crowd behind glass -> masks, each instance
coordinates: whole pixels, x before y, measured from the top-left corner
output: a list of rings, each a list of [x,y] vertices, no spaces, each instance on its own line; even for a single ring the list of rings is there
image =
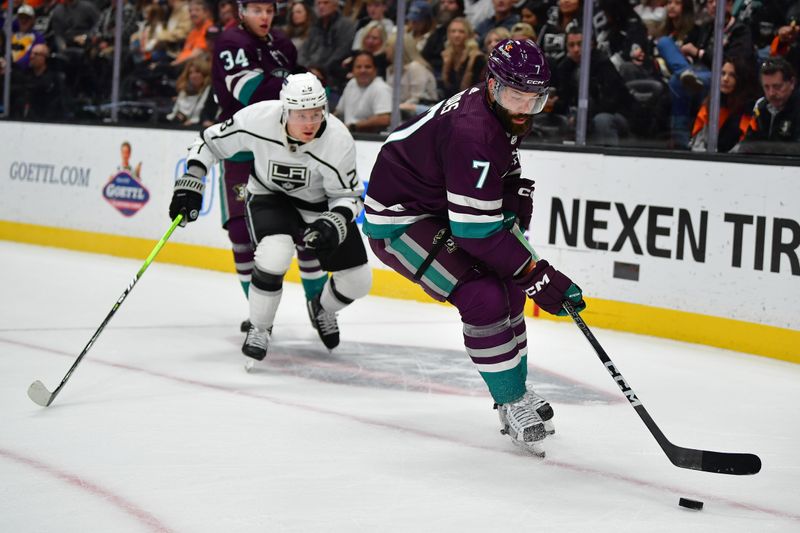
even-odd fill
[[[716,0],[593,0],[587,131],[587,144],[705,151],[708,135]],[[485,79],[487,51],[504,38],[535,40],[544,51],[554,74],[547,107],[535,120],[531,139],[546,143],[571,143],[575,138],[583,33],[582,0],[410,0],[405,15],[399,107],[404,120],[424,111],[433,104]],[[16,120],[89,122],[110,120],[117,0],[13,0],[11,26],[10,103],[7,116]],[[138,0],[123,2],[118,103],[114,115],[122,123],[166,124],[196,129],[213,124],[218,112],[210,82],[215,40],[223,32],[239,23],[236,0]],[[800,64],[800,0],[725,0],[717,151],[800,156],[800,94],[795,80]],[[329,92],[330,107],[353,131],[381,133],[389,127],[392,108],[397,17],[395,0],[298,0],[277,3],[273,29],[287,33],[298,51],[298,64],[320,77]],[[0,59],[4,84],[9,64]],[[0,36],[5,51],[6,33]]]

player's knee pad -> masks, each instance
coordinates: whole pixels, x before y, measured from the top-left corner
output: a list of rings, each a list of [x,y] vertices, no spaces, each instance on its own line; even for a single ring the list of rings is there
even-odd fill
[[[331,285],[331,289],[337,298],[345,303],[349,303],[356,299],[366,296],[371,288],[372,278],[371,270],[368,264],[364,264],[356,267],[332,273]]]
[[[255,268],[264,273],[268,273],[283,276],[289,268],[294,252],[294,244],[291,237],[285,234],[277,234],[263,237],[256,247],[254,258]]]
[[[251,277],[251,284],[262,291],[271,292],[276,292],[282,290],[283,274],[273,274],[261,271],[258,267],[253,269]]]
[[[464,281],[451,293],[449,301],[458,308],[463,322],[470,324],[483,324],[494,323],[509,317],[510,310],[508,296],[505,285],[495,274],[485,274],[480,276]]]

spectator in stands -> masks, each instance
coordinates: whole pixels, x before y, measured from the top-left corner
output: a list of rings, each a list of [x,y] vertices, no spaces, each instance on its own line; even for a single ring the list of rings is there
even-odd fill
[[[400,102],[399,106],[405,117],[410,117],[425,111],[432,104],[438,100],[437,87],[431,68],[419,53],[410,34],[405,34],[403,42],[403,58],[402,74],[400,84]],[[386,47],[387,57],[392,64],[394,56],[394,49],[397,37],[396,33],[389,36]],[[390,65],[387,71],[387,79],[390,84],[394,84],[394,74],[393,69],[394,65]]]
[[[284,31],[294,44],[296,49],[300,50],[308,36],[311,28],[314,22],[314,15],[312,10],[307,4],[299,0],[292,3],[288,19]]]
[[[217,6],[217,23],[223,31],[232,27],[235,27],[239,22],[237,3],[233,0],[220,0]]]
[[[94,4],[88,0],[65,0],[53,9],[50,20],[50,29],[53,34],[53,41],[58,52],[65,53],[69,50],[77,50],[77,55],[83,57],[83,48],[89,35],[99,20],[99,12]]]
[[[192,28],[188,33],[181,51],[171,64],[175,68],[183,65],[190,60],[204,55],[208,55],[208,48],[205,36],[208,29],[213,23],[208,6],[204,0],[190,0],[189,11]]]
[[[481,76],[486,65],[486,56],[482,53],[476,40],[470,23],[464,18],[459,17],[450,22],[448,29],[448,38],[445,48],[442,53],[443,63],[441,89],[444,98],[447,98],[483,80]]]
[[[15,68],[24,69],[28,69],[30,54],[34,45],[45,43],[45,38],[40,32],[34,29],[36,17],[34,9],[30,5],[24,4],[17,9],[17,30],[12,35],[11,41],[12,55],[12,61]]]
[[[492,0],[494,11],[493,15],[484,19],[475,26],[476,40],[482,43],[486,35],[492,28],[503,27],[511,31],[512,27],[520,21],[520,17],[514,10],[514,0]]]
[[[760,71],[760,80],[764,95],[756,104],[748,130],[740,146],[742,152],[755,153],[777,153],[797,155],[800,147],[800,91],[797,87],[796,73],[792,67],[784,58],[778,57],[766,60],[762,65]]]
[[[336,107],[336,115],[340,117],[350,130],[356,132],[380,132],[389,126],[392,107],[392,89],[382,78],[378,77],[373,57],[370,53],[361,51],[356,54],[353,63],[353,78],[348,82]]]
[[[488,32],[483,42],[483,52],[488,56],[492,50],[500,41],[511,38],[511,34],[509,30],[503,27],[497,27],[499,28],[494,28]]]
[[[54,49],[64,60],[64,70],[70,85],[71,92],[77,93],[79,97],[91,98],[95,85],[88,67],[85,47],[89,36],[99,19],[99,13],[94,3],[88,0],[64,0],[64,2],[55,6],[51,12],[49,29],[52,34]]]
[[[362,40],[359,45],[353,52],[366,51],[371,53],[379,76],[386,79],[386,71],[389,63],[386,51],[387,34],[382,23],[375,21],[371,21],[365,28]],[[351,55],[342,64],[344,69],[349,71],[348,78],[352,77],[352,63],[355,56]]]
[[[520,21],[529,25],[538,33],[541,28],[547,20],[547,12],[551,4],[550,0],[527,0],[519,9],[520,17]],[[519,6],[519,3],[514,4]]]
[[[440,0],[438,4],[438,10],[436,16],[436,26],[429,36],[424,47],[421,51],[422,56],[432,68],[435,77],[439,79],[441,75],[442,63],[442,59],[441,54],[444,48],[447,37],[447,28],[450,22],[455,18],[464,16],[464,0]]]
[[[113,61],[116,27],[116,2],[112,1],[106,8],[102,10],[97,24],[88,36],[87,55],[90,70],[94,96],[101,101],[109,98],[111,90]],[[124,1],[122,15],[122,43],[128,43],[135,32],[137,27],[138,14],[132,4]],[[124,65],[127,58],[128,48],[124,47],[121,56]]]
[[[201,56],[187,61],[183,70],[176,83],[176,89],[178,93],[173,109],[166,117],[168,121],[178,125],[187,126],[193,126],[199,124],[201,119],[201,113],[211,90],[211,70],[209,61]]]
[[[657,38],[664,34],[664,25],[666,24],[667,14],[666,5],[671,1],[676,1],[680,2],[680,0],[642,0],[634,6],[635,13],[637,13],[647,29],[648,34],[651,39]]]
[[[629,133],[629,125],[627,115],[633,109],[634,101],[617,70],[604,52],[593,47],[590,62],[589,99],[588,105],[589,133],[593,143],[615,146],[619,145],[620,139]],[[555,110],[559,113],[568,115],[571,125],[575,126],[575,115],[578,105],[578,93],[580,72],[581,48],[583,40],[582,29],[577,26],[572,26],[567,33],[566,45],[567,49],[566,56],[557,64],[555,77],[558,99]]]
[[[153,60],[158,62],[159,58],[154,56],[164,52],[158,51],[156,47],[157,43],[157,35],[166,28],[166,12],[162,6],[158,3],[152,3],[145,6],[143,13],[143,19],[139,24],[138,31],[131,36],[131,56],[133,61],[136,65]]]
[[[754,69],[752,63],[736,58],[724,58],[722,66],[720,88],[721,97],[720,102],[717,151],[722,152],[728,152],[743,139],[751,119],[751,114],[757,94],[757,87]],[[693,151],[707,151],[709,118],[709,105],[710,97],[706,97],[695,119],[690,146]]]
[[[341,4],[343,16],[350,19],[354,22],[356,22],[360,19],[366,16],[366,4],[365,0],[345,0],[339,3]]]
[[[688,146],[690,124],[694,120],[691,114],[694,95],[700,95],[710,87],[710,69],[713,50],[714,15],[716,10],[716,0],[708,0],[706,10],[707,14],[711,19],[699,27],[696,41],[686,41],[679,47],[675,41],[666,37],[659,39],[657,43],[658,50],[671,72],[669,87],[672,98],[671,111],[671,141],[674,148],[687,150]],[[740,57],[747,61],[755,61],[750,29],[737,21],[732,16],[733,0],[722,0],[726,2],[724,31],[723,52],[725,56]]]
[[[785,21],[783,25],[779,27],[771,43],[769,54],[771,56],[784,56],[797,72],[800,68],[800,0],[787,10]]]
[[[527,39],[531,40],[535,42],[537,36],[535,31],[533,27],[529,24],[522,22],[517,22],[511,29],[511,38],[515,40],[523,40]],[[491,50],[490,48],[487,52]]]
[[[745,1],[739,0],[734,3],[732,14],[740,22],[750,29],[754,46],[760,62],[770,56],[771,44],[779,29],[784,23],[789,24],[791,19],[787,18],[787,14],[792,11],[792,5],[800,8],[800,3],[795,0],[751,0]]]
[[[605,17],[605,25],[595,27],[595,40],[597,48],[605,53],[620,73],[625,81],[647,77],[647,71],[652,69],[652,55],[650,51],[650,42],[648,38],[647,29],[628,1],[610,0],[599,0],[598,6],[600,11]]]
[[[28,70],[22,73],[15,104],[12,110],[12,115],[18,118],[36,120],[63,120],[66,116],[66,108],[65,104],[66,94],[63,75],[48,68],[47,61],[50,55],[50,50],[46,44],[36,44],[31,51]]]
[[[169,8],[169,16],[165,28],[156,35],[157,47],[164,52],[164,57],[170,61],[178,55],[189,32],[192,28],[192,23],[189,11],[189,6],[187,0],[167,0]]]
[[[346,72],[341,71],[341,63],[350,53],[355,30],[355,23],[349,18],[343,17],[339,10],[339,6],[337,0],[316,0],[316,15],[317,19],[312,26],[307,39],[299,51],[298,63],[304,66],[313,65],[321,67],[332,89],[340,90],[345,78]]]
[[[380,23],[388,36],[394,31],[395,26],[393,21],[385,17],[385,14],[387,9],[386,0],[365,0],[367,16],[359,20],[357,24],[358,29],[353,40],[352,49],[357,50],[359,48],[364,36],[366,25],[373,21]]]
[[[406,31],[412,34],[418,50],[423,50],[434,28],[434,21],[431,6],[426,0],[414,0],[411,4],[407,16],[407,24]]]
[[[491,0],[465,0],[465,18],[468,20],[472,27],[474,27],[485,19],[492,16],[494,8]]]
[[[560,60],[564,58],[566,54],[566,32],[569,27],[576,26],[580,26],[580,18],[582,6],[582,0],[559,0],[558,5],[558,9],[551,13],[547,21],[541,29],[539,33],[538,42],[549,62],[551,68],[554,68]]]

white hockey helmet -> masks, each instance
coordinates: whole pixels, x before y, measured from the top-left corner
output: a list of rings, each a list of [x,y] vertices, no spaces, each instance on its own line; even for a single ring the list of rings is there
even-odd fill
[[[291,74],[284,79],[282,88],[280,92],[280,99],[283,105],[284,119],[288,118],[288,111],[293,110],[323,108],[323,117],[327,117],[328,108],[327,105],[327,95],[325,89],[319,79],[312,73]]]

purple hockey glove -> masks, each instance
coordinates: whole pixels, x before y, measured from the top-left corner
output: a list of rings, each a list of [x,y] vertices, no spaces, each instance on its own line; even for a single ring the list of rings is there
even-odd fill
[[[534,190],[534,181],[520,178],[503,179],[503,198],[502,209],[506,220],[510,220],[510,224],[513,225],[513,218],[510,214],[514,214],[519,221],[520,228],[524,231],[529,227],[531,220],[533,206],[532,197]]]
[[[582,311],[587,306],[583,300],[581,289],[566,276],[552,267],[546,260],[538,260],[533,269],[527,272],[524,271],[513,279],[514,283],[521,287],[526,293],[541,308],[549,313],[561,316],[567,315],[561,304],[565,301],[570,301],[577,312]]]

